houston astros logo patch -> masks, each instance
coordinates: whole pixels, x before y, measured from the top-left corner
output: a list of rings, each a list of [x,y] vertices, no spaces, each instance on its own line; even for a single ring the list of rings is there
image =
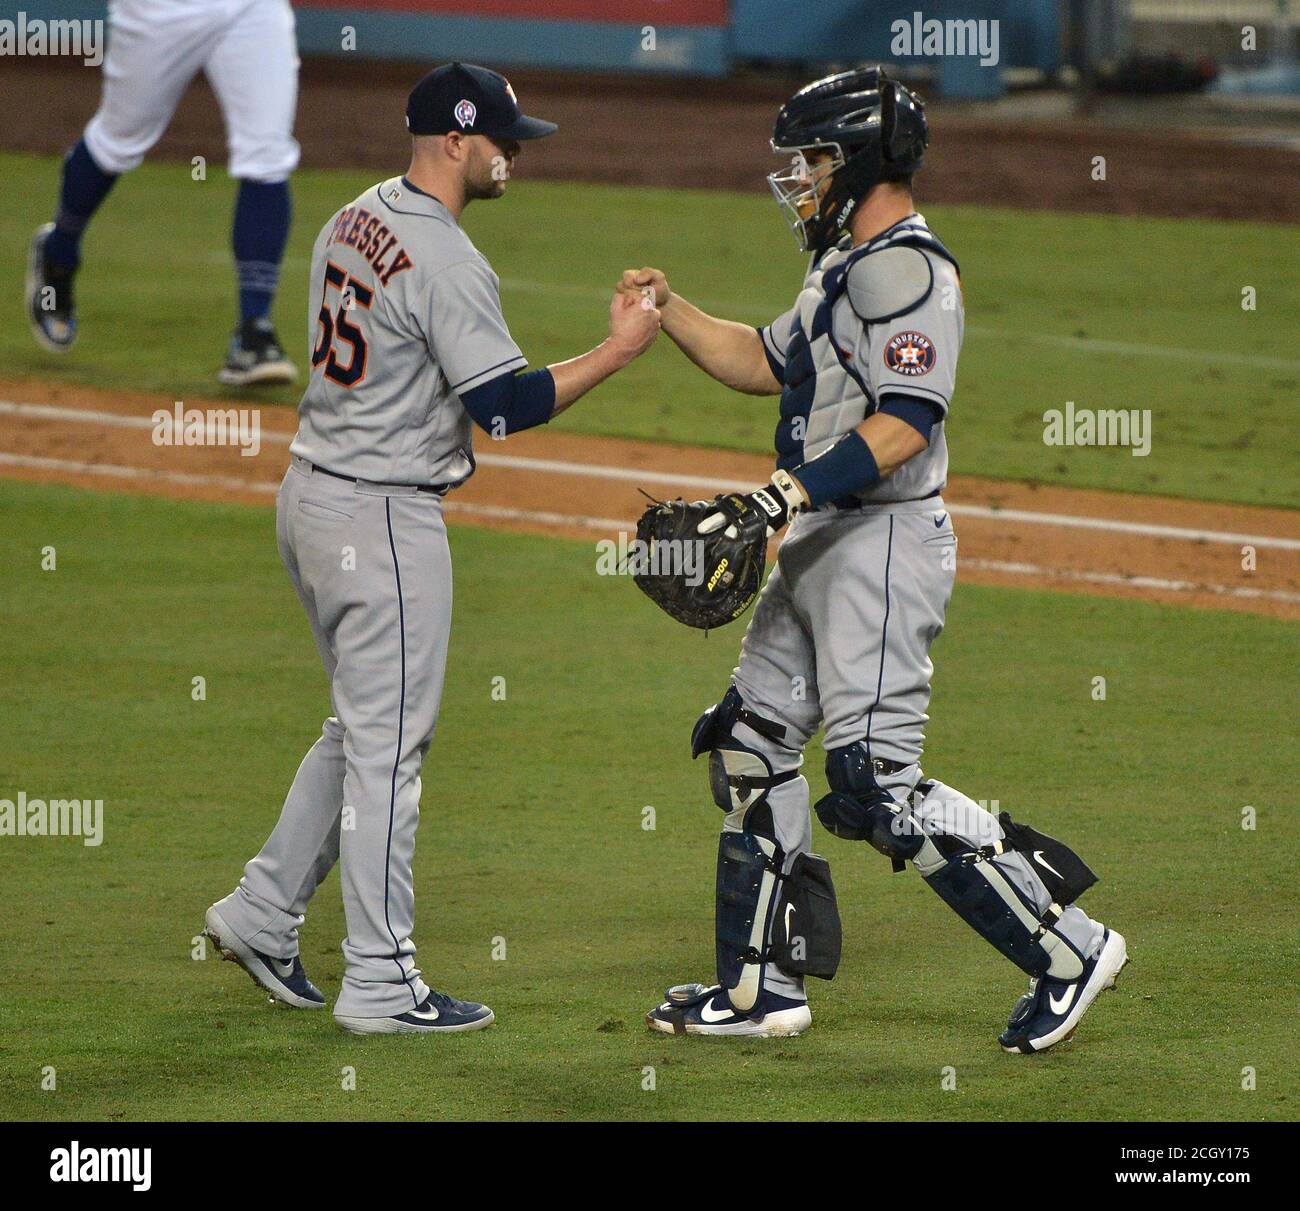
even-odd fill
[[[469,99],[463,99],[455,106],[454,116],[463,129],[473,125],[476,117],[476,106]]]
[[[919,376],[927,373],[935,366],[937,355],[933,343],[924,335],[915,331],[904,331],[893,336],[885,346],[884,359],[888,368],[897,373],[908,376]]]

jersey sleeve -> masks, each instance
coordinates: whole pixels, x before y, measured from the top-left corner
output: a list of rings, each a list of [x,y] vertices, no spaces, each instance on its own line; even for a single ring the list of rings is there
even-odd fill
[[[935,405],[946,415],[954,388],[957,362],[961,346],[963,322],[960,294],[955,285],[949,291],[936,280],[935,287],[920,306],[898,318],[871,324],[868,345],[868,379],[874,399],[880,400],[887,395],[909,396]]]
[[[768,361],[774,375],[779,382],[783,381],[787,347],[796,321],[796,310],[792,308],[779,316],[769,324],[758,329]]]
[[[527,361],[510,334],[501,310],[497,277],[482,258],[472,258],[448,266],[433,276],[423,317],[426,339],[453,392],[459,394],[471,390],[498,376],[527,366]]]

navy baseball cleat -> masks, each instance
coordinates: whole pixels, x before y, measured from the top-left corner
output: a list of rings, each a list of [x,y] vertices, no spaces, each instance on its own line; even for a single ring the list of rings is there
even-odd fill
[[[651,1029],[665,1033],[700,1035],[766,1037],[796,1037],[811,1025],[811,1013],[806,1003],[764,991],[755,1010],[751,1015],[743,1015],[733,1008],[727,995],[719,985],[707,986],[697,983],[674,986],[666,991],[665,1001],[646,1014],[646,1022]]]
[[[442,993],[432,991],[418,1007],[398,1015],[382,1017],[357,1017],[335,1013],[335,1019],[342,1028],[355,1034],[395,1034],[399,1033],[426,1034],[467,1032],[485,1028],[494,1021],[494,1012],[485,1005],[462,1001]]]
[[[246,971],[253,980],[276,1000],[291,1007],[313,1009],[325,1007],[325,998],[306,976],[299,956],[281,960],[253,949],[232,930],[213,906],[206,912],[204,934],[213,941],[223,959],[235,962]]]
[[[219,382],[227,385],[236,386],[295,382],[298,371],[285,354],[269,321],[259,319],[246,321],[233,334],[225,363],[218,375]]]
[[[55,225],[48,223],[37,229],[30,244],[25,285],[26,305],[33,336],[42,347],[52,352],[60,353],[68,351],[76,340],[77,326],[73,293],[73,279],[75,270],[53,264],[46,255],[46,242]]]
[[[1125,938],[1114,930],[1105,930],[1101,946],[1093,956],[1085,962],[1083,972],[1077,980],[1067,981],[1044,977],[1030,980],[1029,991],[1020,998],[1013,1009],[1006,1030],[998,1037],[1003,1049],[1012,1054],[1031,1054],[1045,1050],[1072,1037],[1081,1018],[1100,993],[1115,986],[1119,973],[1128,961]]]

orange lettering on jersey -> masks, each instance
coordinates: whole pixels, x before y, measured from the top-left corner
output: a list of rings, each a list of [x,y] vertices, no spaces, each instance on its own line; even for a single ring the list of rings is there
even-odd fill
[[[394,241],[390,239],[390,233],[387,225],[381,223],[371,238],[365,254],[373,266],[381,250]]]
[[[371,264],[379,275],[385,272],[387,267],[383,264],[385,255],[393,248],[397,245],[396,237],[390,235],[385,242],[371,258]]]
[[[374,272],[381,275],[389,272],[389,265],[385,264],[385,258],[392,250],[395,254],[403,251],[395,235],[390,235],[385,245],[369,261],[374,267]]]
[[[328,243],[343,243],[356,249],[360,256],[370,263],[381,283],[385,285],[396,275],[413,267],[413,262],[386,224],[380,218],[363,207],[345,207],[335,218]]]
[[[353,214],[353,207],[345,207],[336,217],[329,241],[331,243],[341,241],[344,237],[347,228]]]
[[[380,221],[378,215],[372,215],[366,224],[357,245],[358,250],[363,257],[369,259],[371,243],[376,229]]]
[[[385,287],[395,275],[413,267],[413,263],[403,248],[399,248],[390,267],[382,273],[381,281]]]
[[[347,236],[344,242],[349,246],[356,247],[357,243],[357,239],[362,226],[370,216],[369,212],[363,208],[359,208],[354,218]]]

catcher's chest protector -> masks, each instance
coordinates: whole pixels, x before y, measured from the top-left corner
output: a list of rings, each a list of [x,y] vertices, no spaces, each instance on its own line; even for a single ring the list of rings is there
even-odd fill
[[[848,290],[849,271],[865,257],[894,248],[916,248],[957,264],[937,238],[924,227],[903,224],[878,239],[857,247],[836,246],[816,261],[807,276],[792,313],[775,445],[779,468],[790,470],[817,456],[874,411],[876,403],[863,362],[865,320],[854,309]],[[888,318],[899,319],[925,303],[930,290],[906,296]]]

